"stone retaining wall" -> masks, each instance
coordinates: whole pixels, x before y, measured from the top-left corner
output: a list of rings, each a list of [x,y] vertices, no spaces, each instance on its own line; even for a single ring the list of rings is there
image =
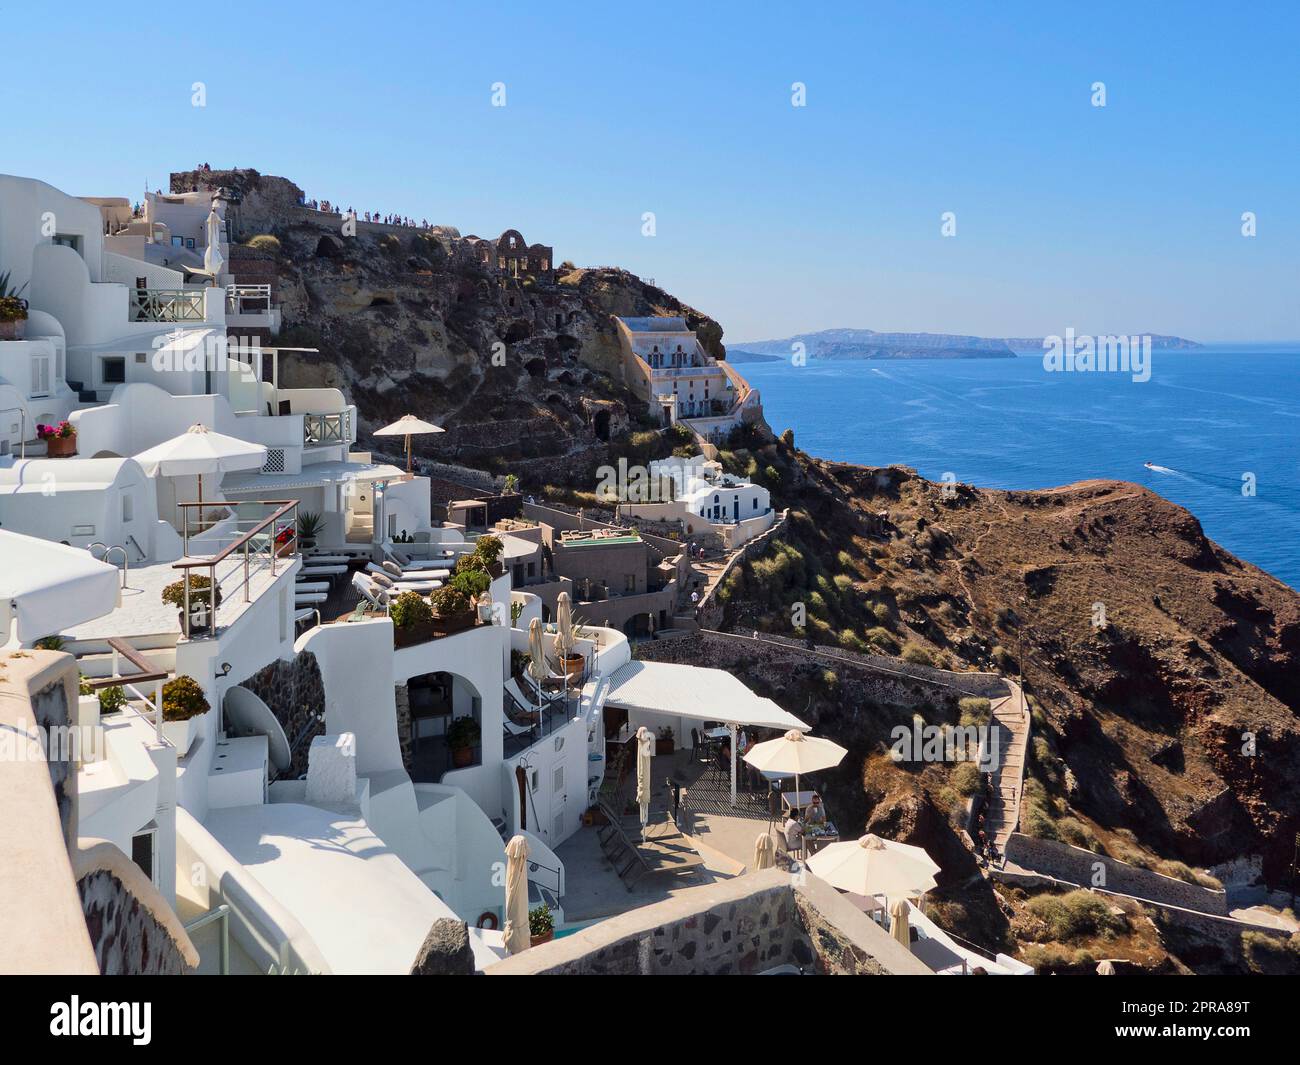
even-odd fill
[[[291,765],[283,776],[294,780],[307,772],[307,754],[312,737],[325,733],[325,723],[318,718],[325,713],[325,696],[322,678],[315,654],[304,652],[289,660],[276,660],[243,681],[238,685],[251,691],[265,702],[281,725],[290,744],[299,743],[294,750]]]
[[[1225,893],[1134,866],[1106,856],[1056,841],[1039,839],[1014,832],[1006,843],[1005,854],[1008,863],[1052,879],[1086,887],[1095,887],[1145,900],[1221,917],[1226,916],[1228,909]],[[1104,870],[1104,881],[1097,882],[1097,875]]]

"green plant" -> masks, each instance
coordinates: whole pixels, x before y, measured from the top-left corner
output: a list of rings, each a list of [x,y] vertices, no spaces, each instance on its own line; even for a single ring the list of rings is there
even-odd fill
[[[28,316],[26,301],[21,298],[21,294],[27,287],[26,282],[20,288],[13,288],[10,283],[11,272],[7,271],[0,275],[0,322],[8,322],[25,320]]]
[[[1029,900],[1028,910],[1045,924],[1048,939],[1060,941],[1068,941],[1084,937],[1112,935],[1122,930],[1126,923],[1124,917],[1112,915],[1109,904],[1100,896],[1086,889],[1078,889],[1062,895],[1042,894]]]
[[[162,691],[163,717],[165,721],[180,722],[205,713],[210,709],[210,705],[201,687],[195,679],[187,675],[179,675],[164,684]]]
[[[988,723],[991,710],[991,704],[989,699],[982,697],[964,697],[958,701],[958,707],[960,714],[960,724],[963,726],[980,725]]]
[[[934,667],[934,659],[932,653],[923,646],[913,643],[906,646],[903,650],[902,656],[903,660],[912,664]]]
[[[547,935],[554,931],[554,924],[552,915],[548,905],[544,903],[529,910],[529,927],[530,935],[535,937]]]
[[[189,573],[185,578],[167,585],[161,593],[162,602],[184,609],[185,585],[188,580],[190,602],[192,606],[200,602],[207,604],[212,597],[211,582],[209,577]],[[222,601],[222,594],[219,584],[215,591],[215,605],[220,605]]]
[[[89,679],[83,674],[79,674],[79,680],[78,684],[80,696],[89,696],[94,694],[94,689]]]
[[[673,729],[669,726],[664,726],[659,728],[658,733],[658,739],[665,741],[672,741],[674,738],[674,734]]]
[[[304,547],[309,548],[313,546],[323,527],[323,518],[321,514],[303,510],[299,512],[297,520],[297,534]]]
[[[470,600],[474,600],[488,591],[492,580],[487,573],[481,570],[467,570],[456,574],[451,578],[450,586],[458,590]]]
[[[503,490],[505,494],[513,494],[518,491],[519,485],[519,479],[516,474],[511,473],[506,475],[504,479]]]
[[[281,247],[281,243],[278,238],[270,234],[260,234],[251,238],[246,242],[246,246],[257,250],[269,252],[275,254],[279,254]]]
[[[51,635],[39,639],[33,644],[36,649],[51,651],[62,651],[65,645],[65,641],[61,636],[55,635]]]
[[[432,616],[430,604],[418,593],[411,591],[404,591],[391,602],[389,613],[394,625],[399,628],[408,628],[430,621]]]
[[[504,549],[504,543],[501,538],[489,533],[478,538],[474,553],[488,566],[495,564],[500,557]]]
[[[516,627],[525,605],[521,602],[512,602],[510,611],[512,627]]]
[[[453,750],[471,748],[479,743],[481,736],[481,729],[479,723],[471,716],[456,717],[449,725],[446,734],[446,741],[449,748]]]
[[[475,552],[459,555],[453,568],[453,574],[477,571],[487,574],[489,563],[481,556]]]
[[[448,584],[432,593],[430,597],[430,603],[436,615],[443,618],[449,618],[463,615],[471,609],[471,603],[466,595],[452,584]]]
[[[101,713],[109,714],[121,709],[127,701],[124,689],[119,684],[99,690],[99,700]]]

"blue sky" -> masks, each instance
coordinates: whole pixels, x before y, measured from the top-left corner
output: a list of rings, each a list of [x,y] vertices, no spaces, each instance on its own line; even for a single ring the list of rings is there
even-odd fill
[[[6,106],[0,171],[36,176],[77,195],[138,195],[184,165],[242,165],[293,178],[311,195],[371,210],[398,211],[486,235],[512,226],[580,265],[617,264],[651,278],[723,323],[729,342],[839,326],[1002,335],[1145,330],[1214,341],[1300,338],[1300,124],[1297,119],[1299,5],[958,3],[938,4],[347,4],[324,1],[308,5],[228,2],[216,9],[195,5],[189,28],[177,28],[181,10],[72,4],[9,6],[0,87]],[[1240,236],[1242,212],[1257,213],[1258,236]],[[207,84],[207,107],[190,106],[192,82]],[[942,212],[956,212],[957,236],[940,236]],[[1106,83],[1107,107],[1090,105],[1092,82]],[[807,84],[807,107],[791,107],[793,82]],[[491,107],[492,83],[505,82],[507,107]],[[645,211],[655,212],[657,235],[641,235]],[[211,26],[231,29],[215,46]]]

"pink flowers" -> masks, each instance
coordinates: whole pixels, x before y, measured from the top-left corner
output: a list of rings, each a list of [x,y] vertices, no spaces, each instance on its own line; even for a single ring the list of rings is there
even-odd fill
[[[67,438],[76,436],[76,428],[69,421],[65,420],[55,425],[37,424],[37,437],[43,440],[53,438]]]

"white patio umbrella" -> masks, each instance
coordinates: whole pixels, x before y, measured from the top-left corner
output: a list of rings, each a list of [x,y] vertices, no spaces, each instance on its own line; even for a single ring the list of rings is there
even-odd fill
[[[404,436],[407,461],[407,473],[411,473],[412,465],[411,436],[416,435],[425,435],[446,432],[442,428],[429,422],[422,420],[411,414],[406,414],[393,423],[373,431],[374,436]]]
[[[216,432],[201,423],[196,423],[185,432],[133,456],[148,476],[198,476],[198,504],[203,502],[203,475],[261,468],[266,463],[268,448]]]
[[[909,929],[909,905],[905,898],[900,897],[895,900],[890,911],[891,920],[890,929],[891,936],[898,942],[910,950],[911,948]]]
[[[530,659],[527,667],[529,674],[536,683],[537,690],[539,722],[543,734],[545,722],[542,710],[541,686],[549,674],[544,655],[542,623],[539,618],[535,617],[530,621],[528,642]]]
[[[644,843],[649,816],[649,807],[651,795],[651,771],[655,740],[653,734],[645,726],[641,726],[636,733],[637,751],[637,781],[636,800],[639,805],[642,837]]]
[[[1096,975],[1116,975],[1116,969],[1113,962],[1107,958],[1098,963],[1096,970]]]
[[[515,835],[507,844],[505,850],[507,860],[505,890],[505,908],[504,941],[507,951],[513,955],[521,952],[530,946],[528,891],[526,867],[529,851],[527,840],[523,835]]]
[[[561,592],[557,598],[556,613],[556,622],[557,628],[555,646],[565,677],[566,697],[568,690],[568,668],[563,658],[573,652],[576,640],[573,623],[571,600],[567,592]]]
[[[799,780],[801,773],[834,767],[848,754],[847,749],[827,739],[808,736],[798,730],[792,729],[780,737],[753,745],[744,756],[745,761],[760,771],[784,773],[793,773],[796,778],[796,793],[799,789]]]
[[[770,833],[764,832],[755,839],[755,850],[752,868],[756,871],[773,867],[775,863],[775,852],[774,843]]]
[[[813,873],[836,888],[864,896],[915,897],[936,886],[934,875],[940,868],[922,848],[883,839],[873,834],[866,834],[858,840],[830,844],[809,858],[807,864]]]

